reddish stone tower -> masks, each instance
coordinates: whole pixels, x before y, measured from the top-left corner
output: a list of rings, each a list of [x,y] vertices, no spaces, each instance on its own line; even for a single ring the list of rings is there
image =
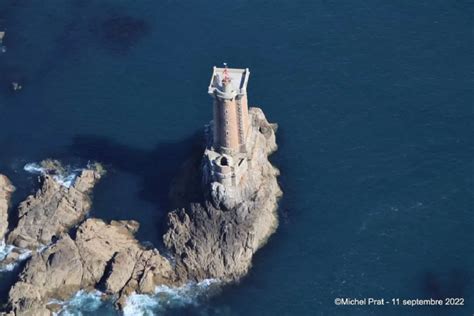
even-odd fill
[[[249,69],[237,69],[224,67],[220,68],[214,67],[212,76],[208,92],[214,99],[213,110],[213,146],[216,151],[227,154],[232,155],[246,152],[246,139],[249,123],[247,94],[246,90],[249,76]]]

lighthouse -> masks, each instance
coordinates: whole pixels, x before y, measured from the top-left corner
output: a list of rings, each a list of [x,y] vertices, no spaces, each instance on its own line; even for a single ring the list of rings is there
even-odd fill
[[[205,168],[204,177],[204,183],[211,183],[216,182],[226,187],[226,190],[230,192],[235,187],[241,184],[245,179],[249,165],[248,160],[247,147],[248,136],[250,123],[247,96],[247,85],[250,73],[248,68],[243,69],[229,68],[224,63],[224,67],[220,68],[214,66],[212,75],[208,90],[213,100],[213,122],[210,126],[213,133],[209,133],[212,138],[209,142],[204,154],[204,164]]]
[[[246,152],[246,138],[249,125],[247,93],[246,89],[250,72],[248,68],[244,69],[228,68],[226,64],[224,68],[213,67],[213,72],[209,86],[208,93],[213,97],[213,145],[215,150],[226,154],[233,155]]]

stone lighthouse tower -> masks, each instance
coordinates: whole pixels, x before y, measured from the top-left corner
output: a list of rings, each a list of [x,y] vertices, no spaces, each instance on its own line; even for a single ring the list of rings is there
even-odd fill
[[[216,183],[225,186],[227,191],[231,191],[236,186],[240,185],[245,179],[248,167],[247,141],[249,130],[249,116],[247,96],[246,90],[249,76],[249,69],[237,69],[224,67],[220,68],[214,67],[210,83],[208,89],[208,93],[213,97],[213,110],[212,139],[208,144],[204,154],[204,164],[205,168],[204,177],[204,183]]]
[[[246,90],[249,76],[249,69],[234,69],[225,67],[221,68],[214,67],[212,76],[208,92],[214,99],[213,106],[213,120],[214,124],[213,131],[213,143],[214,149],[220,152],[232,155],[238,153],[246,153],[246,137],[249,124],[247,94]]]

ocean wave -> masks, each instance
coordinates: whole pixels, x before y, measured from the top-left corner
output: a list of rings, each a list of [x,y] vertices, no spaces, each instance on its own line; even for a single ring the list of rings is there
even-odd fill
[[[0,243],[0,272],[4,272],[11,271],[15,268],[18,263],[25,260],[31,256],[32,252],[29,250],[16,247],[12,245],[7,245],[3,239]],[[16,260],[7,264],[3,265],[2,264],[3,260],[5,260],[9,254],[13,252],[13,251],[17,251],[19,255],[18,256]]]
[[[0,261],[4,260],[7,255],[13,250],[14,246],[12,245],[7,245],[5,242],[5,240],[2,240],[0,243]]]
[[[181,287],[175,288],[163,285],[156,287],[153,295],[140,294],[134,293],[127,298],[123,313],[124,316],[151,316],[163,314],[166,309],[173,308],[177,308],[186,306],[199,304],[199,298],[209,292],[213,285],[219,284],[218,280],[212,279],[207,279],[198,283],[189,283]],[[51,300],[48,304],[55,304],[61,306],[60,312],[54,313],[54,316],[79,316],[99,310],[113,310],[110,300],[106,304],[102,298],[103,293],[98,290],[91,292],[80,290],[70,299],[66,301],[56,300]]]
[[[125,316],[150,316],[155,315],[156,310],[160,308],[159,301],[152,296],[143,294],[132,294],[127,300],[123,312]]]
[[[166,309],[183,307],[190,305],[199,305],[199,298],[205,294],[214,286],[218,285],[219,281],[215,279],[207,279],[197,283],[189,283],[181,287],[176,288],[163,285],[156,287],[154,295],[137,294],[135,293],[129,296],[124,307],[123,312],[125,316],[149,316],[162,314]]]
[[[103,294],[102,292],[98,291],[87,292],[83,290],[79,290],[70,300],[65,301],[55,300],[50,301],[48,304],[56,304],[62,306],[61,310],[57,313],[53,313],[54,316],[81,316],[85,312],[92,312],[98,309],[103,303],[101,298]]]
[[[79,174],[82,170],[83,169],[75,169],[70,172],[69,173],[64,175],[58,174],[52,176],[55,181],[56,181],[61,185],[68,188],[74,185],[74,183]],[[43,175],[47,174],[47,171],[40,165],[36,163],[28,163],[24,166],[24,170],[30,173],[35,174],[39,174]]]

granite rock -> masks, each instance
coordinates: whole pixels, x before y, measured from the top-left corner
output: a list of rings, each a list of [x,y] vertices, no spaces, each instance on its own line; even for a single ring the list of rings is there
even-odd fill
[[[10,205],[10,200],[11,194],[15,191],[15,187],[11,183],[9,179],[4,175],[0,175],[0,241],[3,241],[8,229],[8,212]]]
[[[61,183],[53,172],[49,172],[43,175],[41,188],[33,195],[28,196],[18,207],[19,218],[17,227],[12,230],[8,237],[8,243],[21,248],[36,249],[42,246],[50,244],[60,235],[82,221],[90,210],[91,204],[90,194],[92,189],[101,177],[103,173],[94,165],[90,168],[84,169],[81,173],[75,180],[74,184],[68,187]]]
[[[277,149],[275,138],[276,125],[268,123],[262,111],[257,108],[251,108],[249,112],[251,123],[249,142],[251,149],[249,153],[252,161],[250,165],[245,183],[236,190],[228,190],[219,183],[213,182],[205,186],[203,194],[207,198],[200,202],[192,203],[187,207],[178,209],[168,214],[169,228],[164,237],[165,244],[173,255],[176,262],[176,273],[181,279],[200,281],[205,279],[214,278],[226,282],[236,281],[248,272],[253,254],[261,247],[275,230],[278,224],[277,209],[277,202],[282,193],[277,182],[278,170],[268,161],[268,156]],[[198,171],[189,170],[183,174]],[[195,169],[200,167],[195,165]]]
[[[57,300],[66,300],[79,290],[100,290],[104,296],[113,299],[118,308],[122,308],[127,297],[133,293],[152,294],[158,285],[181,286],[189,282],[217,279],[225,283],[236,281],[246,274],[251,266],[253,254],[262,247],[278,225],[277,202],[282,193],[277,182],[278,170],[268,161],[268,156],[277,149],[275,138],[276,125],[268,123],[262,111],[253,107],[249,111],[251,122],[249,141],[249,167],[245,182],[237,188],[228,188],[216,182],[198,181],[209,178],[198,155],[185,164],[181,173],[171,191],[178,196],[170,198],[181,206],[168,214],[168,230],[163,237],[170,259],[160,254],[159,250],[148,248],[139,243],[133,236],[139,225],[136,221],[114,221],[107,223],[99,219],[87,219],[74,230],[70,229],[82,221],[90,208],[90,192],[101,175],[100,168],[90,168],[83,171],[71,187],[66,187],[56,180],[54,173],[45,175],[40,190],[20,205],[18,226],[10,234],[8,240],[15,245],[35,250],[9,294],[9,311],[14,315],[49,315],[58,308]],[[37,249],[42,245],[49,245],[41,251]]]
[[[103,290],[105,294],[118,296],[117,305],[121,307],[126,296],[133,292],[144,293],[152,293],[155,283],[166,284],[171,284],[175,281],[173,270],[168,260],[161,256],[157,250],[147,250],[140,245],[133,235],[137,228],[137,223],[133,221],[113,221],[108,224],[99,219],[88,219],[79,226],[74,238],[64,232],[55,243],[41,252],[36,252],[27,264],[20,276],[18,281],[9,292],[9,304],[12,312],[16,315],[50,315],[55,305],[50,303],[56,300],[65,300],[81,289],[90,290],[97,288]]]

